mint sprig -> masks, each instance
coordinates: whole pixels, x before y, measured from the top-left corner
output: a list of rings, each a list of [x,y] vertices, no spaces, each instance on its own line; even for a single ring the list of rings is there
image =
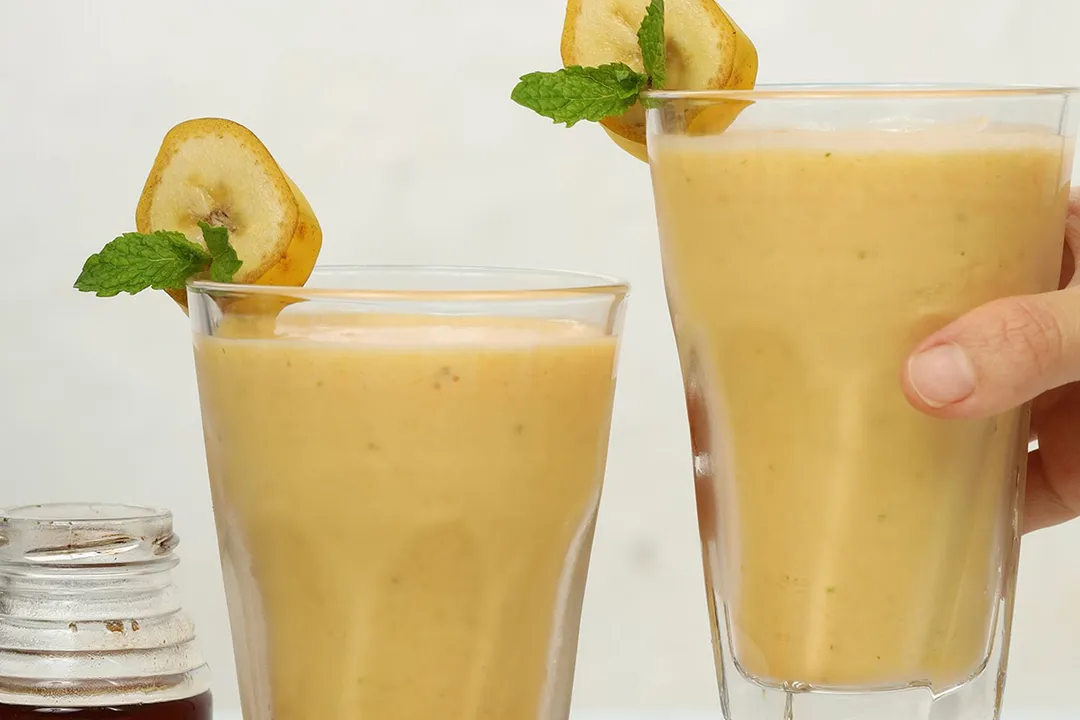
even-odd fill
[[[92,292],[101,297],[111,297],[123,292],[134,294],[149,288],[163,290],[182,290],[191,277],[208,272],[211,279],[218,282],[230,282],[242,263],[229,243],[227,229],[199,222],[207,248],[189,240],[183,233],[163,230],[147,234],[139,233],[125,233],[106,244],[101,251],[90,256],[86,261],[73,287],[84,292]]]
[[[598,121],[607,117],[622,115],[639,101],[641,93],[650,88],[660,89],[664,86],[666,57],[664,27],[664,0],[651,0],[638,31],[638,44],[642,53],[644,73],[640,73],[623,63],[612,63],[595,67],[569,66],[553,72],[535,72],[523,75],[511,93],[511,100],[569,128],[581,120]]]
[[[664,0],[653,0],[648,7],[638,31],[638,44],[642,52],[643,66],[652,83],[652,87],[656,89],[663,89],[666,76],[666,48],[664,19],[665,15]]]
[[[536,72],[524,75],[510,96],[514,101],[558,123],[562,122],[571,127],[581,120],[598,121],[609,116],[622,114],[636,103],[641,92],[647,86],[647,78],[620,62],[596,67],[570,66],[554,72]]]
[[[231,282],[235,274],[240,268],[242,264],[228,240],[228,231],[225,227],[211,226],[207,223],[200,221],[198,225],[202,231],[203,237],[212,258],[209,268],[210,279],[215,282]]]

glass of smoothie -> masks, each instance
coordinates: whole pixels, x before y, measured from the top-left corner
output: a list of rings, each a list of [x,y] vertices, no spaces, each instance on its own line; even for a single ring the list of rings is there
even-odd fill
[[[962,314],[995,298],[1054,290],[1060,277],[1077,99],[1074,89],[800,86],[738,91],[649,93],[648,143],[667,294],[681,362],[692,437],[697,505],[717,671],[725,716],[731,720],[987,720],[998,717],[1007,660],[1028,440],[1028,407],[980,420],[939,420],[919,413],[903,397],[900,380],[905,359],[919,341]]]
[[[304,288],[193,282],[188,288],[206,451],[245,720],[564,720],[568,717],[581,606],[604,470],[612,409],[618,338],[627,286],[611,278],[563,272],[423,267],[318,269]]]

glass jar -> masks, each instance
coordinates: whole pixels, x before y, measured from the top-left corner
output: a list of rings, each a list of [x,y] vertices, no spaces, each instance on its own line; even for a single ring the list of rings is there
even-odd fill
[[[169,511],[132,506],[70,503],[27,506],[0,510],[0,718],[11,720],[61,715],[67,720],[211,720],[209,673],[195,641],[194,625],[182,610],[170,573],[179,561],[174,551],[178,543]]]

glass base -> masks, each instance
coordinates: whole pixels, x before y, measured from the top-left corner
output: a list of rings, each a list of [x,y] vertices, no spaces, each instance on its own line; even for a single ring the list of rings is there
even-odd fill
[[[767,686],[753,680],[742,673],[732,657],[730,637],[725,622],[714,623],[714,647],[723,716],[726,720],[999,720],[1005,683],[1011,613],[1011,603],[1003,599],[999,607],[991,652],[981,672],[961,685],[938,693],[927,687],[913,687],[897,690],[845,692]]]

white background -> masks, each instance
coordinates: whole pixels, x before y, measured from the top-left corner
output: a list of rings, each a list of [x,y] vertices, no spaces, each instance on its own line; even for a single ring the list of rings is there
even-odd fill
[[[235,713],[237,698],[207,485],[187,325],[182,314],[162,294],[99,300],[70,289],[84,258],[121,231],[132,230],[135,203],[162,135],[177,121],[213,114],[238,120],[257,132],[311,201],[327,234],[322,263],[462,263],[549,266],[621,274],[634,284],[624,344],[608,475],[585,608],[575,699],[575,717],[720,716],[709,647],[691,488],[688,439],[673,342],[666,315],[647,168],[614,148],[594,126],[560,129],[509,102],[508,92],[521,72],[556,68],[564,0],[373,0],[281,2],[0,0],[0,450],[0,504],[80,499],[158,504],[175,510],[183,561],[178,578],[213,667],[218,707]],[[760,81],[965,81],[1047,83],[1080,82],[1080,1],[1063,0],[729,0],[724,5],[755,41],[761,53]],[[1024,550],[1006,718],[1076,718],[1080,713],[1075,681],[1080,655],[1080,523],[1027,538]]]

